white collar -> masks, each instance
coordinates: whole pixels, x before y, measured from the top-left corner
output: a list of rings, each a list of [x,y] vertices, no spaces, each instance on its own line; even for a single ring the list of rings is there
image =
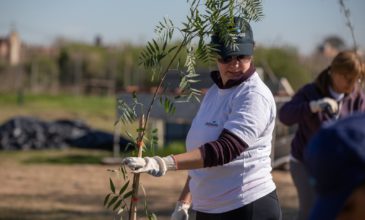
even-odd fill
[[[344,98],[345,94],[343,93],[337,93],[337,92],[333,90],[331,86],[329,86],[329,91],[331,95],[336,101],[340,101]]]

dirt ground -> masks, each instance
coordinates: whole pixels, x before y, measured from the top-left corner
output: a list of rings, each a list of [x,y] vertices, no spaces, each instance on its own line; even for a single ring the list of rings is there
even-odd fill
[[[113,169],[117,167],[102,165],[62,165],[22,164],[9,159],[1,159],[0,164],[0,219],[12,220],[16,219],[33,220],[52,220],[61,219],[74,220],[119,219],[119,218],[103,207],[103,201],[105,196],[109,191],[109,176],[115,177],[106,169]],[[184,183],[187,173],[178,171],[180,172],[169,172],[166,176],[159,178],[154,178],[147,175],[142,175],[141,180],[147,193],[149,209],[157,214],[158,219],[167,220],[172,212],[176,200]],[[283,219],[292,219],[296,212],[297,206],[297,201],[295,189],[293,187],[292,181],[288,172],[276,170],[273,174],[276,183],[283,212]],[[143,213],[138,214],[142,220]]]

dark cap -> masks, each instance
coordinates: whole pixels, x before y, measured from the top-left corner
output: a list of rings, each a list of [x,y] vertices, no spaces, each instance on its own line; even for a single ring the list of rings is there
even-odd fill
[[[222,57],[232,56],[245,55],[253,55],[254,47],[254,42],[253,33],[250,24],[244,20],[245,19],[239,17],[235,17],[234,20],[234,25],[236,41],[237,47],[232,47],[229,45],[225,45],[223,40],[221,39],[220,38],[219,33],[216,33],[212,35],[211,40],[211,44],[212,44],[216,47],[217,51],[218,54]]]
[[[319,132],[313,137],[304,153],[304,161],[311,177],[310,181],[314,186],[317,192],[317,200],[312,210],[310,219],[332,220],[336,218],[337,214],[340,212],[346,201],[355,188],[365,183],[365,113],[359,113],[340,120],[321,128]]]

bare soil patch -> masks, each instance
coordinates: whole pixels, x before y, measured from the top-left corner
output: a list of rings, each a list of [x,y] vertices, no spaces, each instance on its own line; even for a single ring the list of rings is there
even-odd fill
[[[105,196],[109,191],[109,177],[116,178],[107,169],[117,167],[102,165],[61,165],[39,164],[28,164],[20,163],[16,160],[8,159],[2,159],[0,162],[0,181],[1,185],[0,190],[0,219],[9,220],[17,219],[34,220],[41,220],[45,219],[50,220],[62,219],[75,220],[86,219],[90,220],[103,219],[118,219],[108,210],[103,207],[103,201]],[[141,180],[147,193],[149,209],[156,213],[159,219],[168,219],[174,207],[175,202],[186,179],[187,172],[171,172],[161,178],[155,178],[148,175],[142,175]],[[283,209],[284,219],[292,219],[296,212],[297,206],[297,202],[296,193],[290,175],[287,171],[281,171],[277,170],[272,173],[276,183],[281,204]],[[142,220],[143,213],[140,214]]]

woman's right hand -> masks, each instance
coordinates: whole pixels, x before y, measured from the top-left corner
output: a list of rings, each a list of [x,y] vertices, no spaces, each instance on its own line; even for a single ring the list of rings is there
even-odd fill
[[[338,104],[335,99],[330,98],[326,97],[318,100],[314,100],[309,103],[310,109],[312,113],[315,113],[325,111],[329,111],[330,114],[334,114],[338,112]]]

